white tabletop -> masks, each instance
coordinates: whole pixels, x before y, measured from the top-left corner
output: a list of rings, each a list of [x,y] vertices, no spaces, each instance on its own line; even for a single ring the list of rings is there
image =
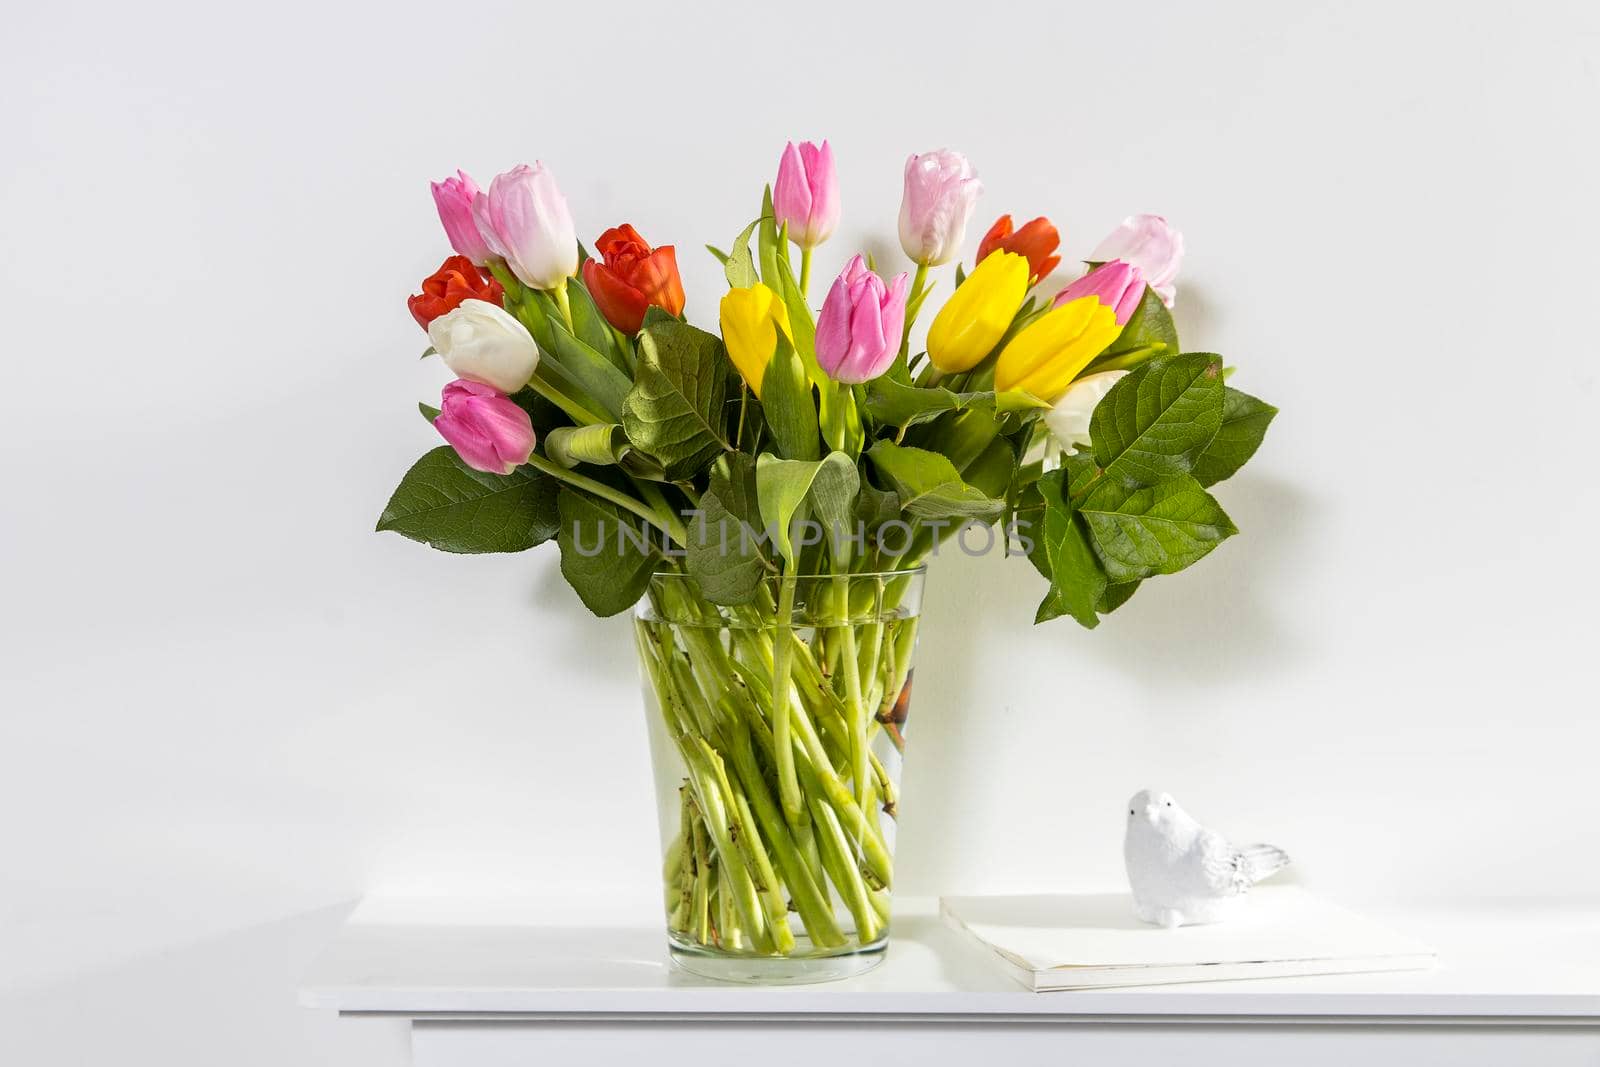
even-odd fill
[[[1381,1021],[1505,1020],[1600,1024],[1600,908],[1523,907],[1386,911],[1374,915],[1426,941],[1438,952],[1439,965],[1431,971],[1362,975],[1338,975],[1035,994],[1013,983],[978,950],[941,925],[932,900],[896,899],[893,938],[886,963],[864,977],[807,986],[753,987],[712,982],[676,971],[667,960],[661,925],[645,917],[617,926],[554,926],[547,912],[513,901],[370,898],[359,907],[303,984],[303,1004],[350,1013],[387,1013],[425,1017],[649,1018],[690,1016],[899,1018],[1024,1016],[1069,1018],[1184,1017]]]

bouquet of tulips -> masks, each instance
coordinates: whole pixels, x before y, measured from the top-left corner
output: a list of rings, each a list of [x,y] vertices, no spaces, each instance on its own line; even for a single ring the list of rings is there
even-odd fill
[[[797,931],[812,952],[874,943],[886,928],[894,781],[883,755],[898,750],[915,620],[908,577],[943,543],[1026,556],[1047,584],[1035,621],[1068,615],[1087,628],[1127,601],[1144,579],[1189,567],[1236,530],[1208,488],[1236,472],[1258,447],[1276,409],[1230,386],[1220,356],[1183,351],[1170,313],[1184,241],[1160,216],[1132,215],[1088,253],[1086,270],[1050,292],[1060,235],[1045,217],[1016,228],[1005,214],[985,233],[970,271],[958,259],[982,187],[968,159],[950,150],[909,157],[897,230],[910,270],[896,273],[860,253],[843,256],[817,305],[810,290],[815,254],[835,230],[842,206],[830,145],[788,144],[758,213],[717,256],[728,281],[715,330],[688,323],[674,247],[653,247],[629,224],[604,230],[587,253],[550,170],[520,165],[481,190],[465,172],[432,186],[452,254],[409,304],[454,379],[423,413],[446,442],[415,463],[389,501],[378,526],[449,552],[507,552],[556,541],[564,575],[588,609],[605,617],[638,605],[640,650],[684,787],[669,836],[667,903],[677,941],[760,955],[793,954]],[[911,351],[913,322],[933,307],[924,351]]]

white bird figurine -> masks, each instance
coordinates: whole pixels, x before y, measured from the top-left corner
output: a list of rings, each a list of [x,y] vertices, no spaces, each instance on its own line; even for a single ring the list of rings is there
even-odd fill
[[[1124,855],[1138,919],[1170,929],[1184,925],[1216,922],[1226,918],[1251,886],[1287,866],[1290,858],[1278,847],[1262,844],[1235,848],[1222,835],[1197,823],[1166,793],[1143,789],[1129,801]]]

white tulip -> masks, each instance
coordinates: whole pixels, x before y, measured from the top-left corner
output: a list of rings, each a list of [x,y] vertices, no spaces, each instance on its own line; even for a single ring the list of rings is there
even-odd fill
[[[1073,382],[1044,418],[1047,426],[1067,455],[1073,455],[1081,447],[1091,444],[1090,427],[1093,410],[1114,384],[1129,372],[1122,370],[1115,370],[1088,375]]]
[[[498,306],[476,299],[466,299],[454,310],[433,320],[428,326],[428,334],[434,348],[458,377],[490,386],[507,394],[515,393],[531,380],[539,359],[537,346],[528,331],[518,320]]]

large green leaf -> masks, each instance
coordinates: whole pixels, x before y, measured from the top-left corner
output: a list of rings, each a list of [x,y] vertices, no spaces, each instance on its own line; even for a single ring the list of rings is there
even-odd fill
[[[776,541],[783,557],[792,567],[798,559],[797,547],[791,541],[794,523],[806,517],[808,508],[815,513],[826,531],[848,530],[859,479],[854,463],[843,453],[835,451],[820,461],[783,460],[764,453],[757,459],[756,484],[761,516],[766,528]]]
[[[1175,573],[1200,559],[1237,530],[1216,500],[1192,477],[1181,475],[1149,487],[1132,487],[1112,480],[1101,480],[1077,509],[1088,524],[1098,554],[1112,583],[1126,583],[1156,574]]]
[[[1063,484],[1067,472],[1059,469],[1045,473],[1036,484],[1042,506],[1031,532],[1034,544],[1029,560],[1051,583],[1049,591],[1037,609],[1035,623],[1041,623],[1066,614],[1088,629],[1098,625],[1097,609],[1107,588],[1107,576],[1088,540],[1082,520],[1075,517]]]
[[[649,541],[651,535],[612,503],[563,486],[558,499],[560,526],[558,537],[562,573],[587,607],[597,616],[606,617],[625,611],[639,600],[645,590],[657,556]]]
[[[680,480],[697,474],[718,452],[730,447],[723,436],[723,407],[728,361],[719,338],[686,323],[661,321],[645,328],[639,336],[637,378],[622,407],[622,425],[634,445],[660,462],[669,480]]]
[[[1004,503],[965,483],[949,459],[939,453],[879,440],[866,454],[882,479],[890,484],[898,494],[902,508],[911,515],[925,519],[958,517],[991,518],[1003,511]]]
[[[754,459],[747,454],[733,451],[718,459],[711,469],[708,487],[688,525],[688,542],[685,548],[685,565],[690,575],[695,578],[707,599],[716,604],[735,605],[749,602],[768,570],[762,548],[766,534],[762,528],[756,488]]]
[[[1221,426],[1223,403],[1222,362],[1212,354],[1188,354],[1146,363],[1116,383],[1094,409],[1090,430],[1096,462],[1113,478],[1131,485],[1150,485],[1170,476],[1188,473]]]
[[[1231,477],[1253,456],[1262,442],[1269,426],[1278,411],[1274,406],[1228,386],[1225,392],[1222,424],[1212,441],[1196,460],[1193,471],[1194,477],[1203,485],[1208,486]]]
[[[459,553],[515,552],[533,547],[557,535],[556,482],[530,467],[523,466],[504,476],[477,471],[467,467],[447,444],[425,454],[406,474],[389,501],[376,527],[380,531],[392,531],[443,551]]]

